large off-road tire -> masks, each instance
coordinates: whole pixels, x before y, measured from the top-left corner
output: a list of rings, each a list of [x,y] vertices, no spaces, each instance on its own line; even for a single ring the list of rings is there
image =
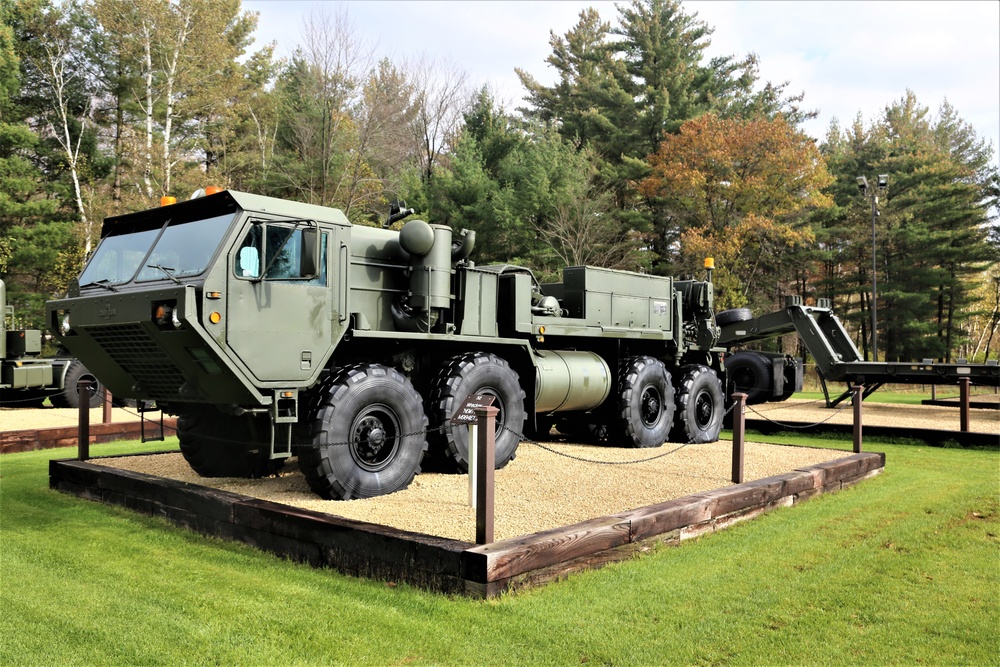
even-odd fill
[[[505,360],[491,353],[475,352],[452,357],[434,381],[428,404],[428,410],[433,427],[446,426],[465,398],[472,394],[487,394],[494,397],[493,407],[497,408],[495,444],[495,468],[500,469],[514,458],[523,432],[526,415],[524,404],[525,394],[520,385],[518,375]],[[434,453],[452,468],[463,473],[468,471],[469,459],[468,427],[457,426],[432,434]]]
[[[310,439],[312,444],[298,448],[299,466],[311,489],[320,496],[329,499],[367,498],[391,493],[406,488],[420,470],[420,464],[426,450],[427,421],[420,396],[408,379],[396,370],[379,364],[368,363],[343,367],[334,376],[313,417]]]
[[[727,378],[727,390],[729,394],[739,392],[747,394],[747,404],[757,404],[766,402],[771,399],[773,386],[771,362],[768,358],[754,351],[740,351],[727,356],[725,362]]]
[[[715,318],[717,326],[723,326],[753,319],[752,311],[747,308],[735,308],[717,313]]]
[[[618,386],[619,392],[619,426],[627,445],[641,448],[658,447],[668,440],[673,422],[674,408],[674,389],[670,375],[662,361],[648,356],[640,356],[624,360],[620,369]]]
[[[181,453],[195,472],[204,477],[224,477],[257,478],[273,475],[284,466],[284,459],[270,459],[270,425],[267,417],[258,415],[226,415],[211,407],[192,406],[178,415],[177,430]]]
[[[77,385],[81,378],[93,382],[90,392],[89,408],[96,408],[102,405],[105,393],[105,388],[89,370],[80,361],[74,360],[69,363],[65,376],[64,391],[50,395],[50,401],[53,406],[61,408],[80,408],[80,403]]]
[[[676,388],[676,405],[675,422],[671,437],[673,442],[694,443],[708,443],[717,441],[725,412],[725,403],[721,381],[712,369],[703,365],[695,365],[683,368],[681,378]]]

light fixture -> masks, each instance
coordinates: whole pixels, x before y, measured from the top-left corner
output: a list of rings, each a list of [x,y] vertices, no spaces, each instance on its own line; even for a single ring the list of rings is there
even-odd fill
[[[862,176],[855,178],[860,192],[863,196],[867,194],[868,183],[866,177]]]

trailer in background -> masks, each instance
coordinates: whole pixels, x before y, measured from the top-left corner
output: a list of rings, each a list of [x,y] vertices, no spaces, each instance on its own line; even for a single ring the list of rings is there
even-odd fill
[[[100,407],[104,397],[104,388],[82,363],[71,357],[42,358],[42,334],[41,330],[14,328],[13,306],[6,304],[5,283],[0,279],[0,309],[3,313],[3,319],[0,323],[0,407],[40,407],[47,397],[55,407],[79,408],[79,397],[76,390],[77,383],[82,379],[94,382],[89,407]]]
[[[828,407],[833,407],[850,396],[849,389],[832,399],[826,381],[841,382],[864,387],[863,397],[867,397],[887,383],[906,384],[957,385],[962,378],[969,378],[972,383],[985,386],[1000,386],[1000,366],[995,359],[982,364],[972,364],[960,359],[958,363],[941,363],[928,359],[916,363],[865,361],[832,309],[832,302],[827,299],[817,299],[817,306],[804,306],[800,296],[788,296],[784,309],[754,319],[746,308],[721,312],[718,321],[722,330],[718,344],[730,348],[796,333],[808,352],[814,358]],[[802,389],[802,359],[781,354],[742,350],[727,355],[725,364],[729,389],[748,393],[748,404],[788,399],[793,393]]]

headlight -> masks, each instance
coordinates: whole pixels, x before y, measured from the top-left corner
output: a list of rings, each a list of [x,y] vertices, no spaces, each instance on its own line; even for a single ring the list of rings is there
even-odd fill
[[[159,328],[163,329],[167,329],[172,326],[176,330],[182,328],[182,322],[176,310],[176,301],[154,303],[153,308],[152,319]]]
[[[63,335],[68,335],[71,330],[70,316],[69,312],[65,312],[62,317],[60,328]]]

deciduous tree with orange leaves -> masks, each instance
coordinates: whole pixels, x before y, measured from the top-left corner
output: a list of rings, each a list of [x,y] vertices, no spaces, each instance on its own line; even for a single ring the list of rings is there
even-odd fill
[[[732,119],[706,114],[682,124],[679,134],[665,136],[657,152],[648,157],[651,174],[640,183],[640,191],[663,212],[657,222],[657,252],[675,275],[699,270],[706,255],[715,257],[718,270],[715,275],[718,308],[752,305],[768,309],[782,291],[788,291],[797,276],[793,253],[814,240],[809,221],[812,211],[830,206],[832,201],[822,191],[832,180],[813,141],[780,118]]]

